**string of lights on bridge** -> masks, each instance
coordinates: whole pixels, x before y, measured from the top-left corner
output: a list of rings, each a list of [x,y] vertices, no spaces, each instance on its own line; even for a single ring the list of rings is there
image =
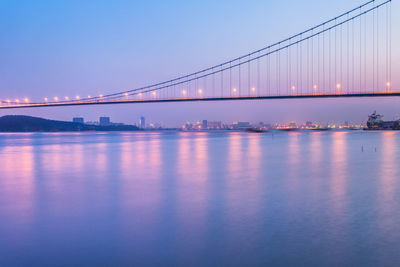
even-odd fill
[[[381,1],[372,0],[327,21],[273,44],[247,54],[211,67],[166,81],[142,87],[110,94],[89,95],[63,96],[46,97],[39,101],[32,101],[28,98],[0,100],[0,108],[41,106],[52,105],[93,104],[117,101],[126,102],[157,100],[223,99],[261,97],[301,96],[324,95],[349,95],[388,94],[397,93],[392,88],[392,35],[391,0]]]

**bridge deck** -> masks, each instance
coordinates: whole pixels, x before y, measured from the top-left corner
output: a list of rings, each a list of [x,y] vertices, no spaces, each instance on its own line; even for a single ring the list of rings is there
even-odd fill
[[[157,103],[180,102],[191,102],[214,101],[260,100],[294,99],[306,99],[329,98],[350,98],[373,97],[396,97],[400,96],[400,91],[395,91],[391,92],[369,93],[351,93],[353,94],[346,93],[324,94],[313,94],[291,95],[256,96],[216,97],[201,97],[173,98],[135,99],[113,100],[80,101],[67,101],[57,102],[39,103],[17,104],[3,104],[0,109],[34,108],[45,107],[79,106],[90,105],[100,105],[123,104]]]

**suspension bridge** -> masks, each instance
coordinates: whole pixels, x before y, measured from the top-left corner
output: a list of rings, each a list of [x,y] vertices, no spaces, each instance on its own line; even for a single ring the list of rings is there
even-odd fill
[[[139,103],[206,101],[258,100],[269,99],[314,98],[373,97],[387,97],[400,96],[400,90],[394,90],[392,82],[392,29],[391,0],[381,1],[367,1],[366,3],[299,33],[261,49],[208,68],[163,82],[110,94],[81,97],[45,97],[39,101],[32,101],[28,98],[0,100],[0,109],[70,106]]]

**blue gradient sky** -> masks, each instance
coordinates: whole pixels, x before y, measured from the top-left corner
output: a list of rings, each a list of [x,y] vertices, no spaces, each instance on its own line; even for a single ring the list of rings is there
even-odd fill
[[[0,99],[25,97],[40,99],[44,97],[105,94],[153,83],[191,72],[249,52],[303,30],[361,4],[366,1],[354,0],[323,1],[311,0],[300,1],[288,0],[279,1],[239,0],[221,1],[128,1],[118,0],[110,1],[98,0],[94,1],[0,0]],[[0,111],[0,115],[11,114],[27,114],[56,119],[69,120],[74,116],[82,116],[91,121],[102,115],[110,115],[114,121],[133,123],[142,115],[155,122],[161,121],[176,126],[188,120],[198,120],[202,119],[231,121],[240,120],[272,122],[298,120],[315,120],[324,123],[330,121],[363,121],[368,113],[376,109],[390,118],[400,114],[400,99],[380,99],[336,100],[298,100],[247,102],[159,104],[53,108],[6,111]],[[400,40],[400,31],[396,30],[400,22],[400,6],[397,0],[393,2],[393,77],[398,72],[399,58],[398,40]]]

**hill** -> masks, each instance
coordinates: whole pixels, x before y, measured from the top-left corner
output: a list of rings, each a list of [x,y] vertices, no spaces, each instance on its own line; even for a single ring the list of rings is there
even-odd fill
[[[79,123],[61,121],[51,120],[35,117],[28,116],[10,115],[0,117],[0,132],[48,132],[71,131],[136,131],[140,129],[135,126],[129,125],[107,126],[88,125]]]

